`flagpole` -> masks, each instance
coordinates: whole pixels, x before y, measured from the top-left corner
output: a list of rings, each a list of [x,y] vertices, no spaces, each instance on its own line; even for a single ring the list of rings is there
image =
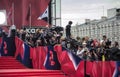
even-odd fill
[[[84,77],[88,77],[86,75],[86,59],[84,62]]]
[[[12,7],[13,11],[12,16],[12,25],[14,25],[14,3],[12,3]]]
[[[47,22],[47,26],[49,26],[49,18],[50,20],[49,15],[49,11],[50,11],[49,7],[52,7],[48,5],[47,7],[48,11],[48,17]]]
[[[29,5],[30,9],[30,14],[29,23],[30,29],[31,27],[31,2]]]

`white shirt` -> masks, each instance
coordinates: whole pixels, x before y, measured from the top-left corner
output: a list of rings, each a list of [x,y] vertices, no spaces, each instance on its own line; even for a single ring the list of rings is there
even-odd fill
[[[81,58],[83,57],[83,54],[85,50],[83,48],[80,52],[80,50],[77,51],[77,55]]]

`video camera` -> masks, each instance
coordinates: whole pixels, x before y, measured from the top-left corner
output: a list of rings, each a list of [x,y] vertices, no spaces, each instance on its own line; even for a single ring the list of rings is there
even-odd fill
[[[66,42],[66,47],[75,51],[76,52],[78,48],[79,45],[80,47],[81,43],[80,43],[74,39],[67,39],[65,40]]]
[[[51,28],[46,30],[46,38],[50,38],[49,39],[54,36],[55,36],[55,33],[60,34],[60,36],[62,36],[61,32],[63,31],[63,27],[57,26],[55,27],[51,27]]]
[[[51,32],[56,31],[58,33],[59,33],[64,30],[63,27],[57,26],[55,27],[51,27],[50,30]]]

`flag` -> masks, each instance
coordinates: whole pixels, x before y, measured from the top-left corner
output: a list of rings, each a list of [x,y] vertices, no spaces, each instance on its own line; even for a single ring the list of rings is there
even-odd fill
[[[48,21],[48,8],[50,1],[51,0],[36,0],[38,1],[31,0],[31,21],[32,21],[31,25],[36,26],[45,26],[49,24],[47,21]]]
[[[48,22],[48,7],[47,7],[43,14],[38,17],[38,20],[43,20],[47,22]]]

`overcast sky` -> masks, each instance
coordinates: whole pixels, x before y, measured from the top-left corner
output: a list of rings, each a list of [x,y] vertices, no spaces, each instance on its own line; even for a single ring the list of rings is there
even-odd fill
[[[114,8],[120,8],[120,0],[61,0],[61,4],[62,20],[62,26],[66,26],[66,25],[70,19],[71,20],[72,20],[74,24],[72,25],[78,24],[76,23],[80,24],[86,22],[83,20],[88,19],[92,19],[90,20],[96,19],[100,19],[102,15],[103,16],[107,16],[107,9]]]

